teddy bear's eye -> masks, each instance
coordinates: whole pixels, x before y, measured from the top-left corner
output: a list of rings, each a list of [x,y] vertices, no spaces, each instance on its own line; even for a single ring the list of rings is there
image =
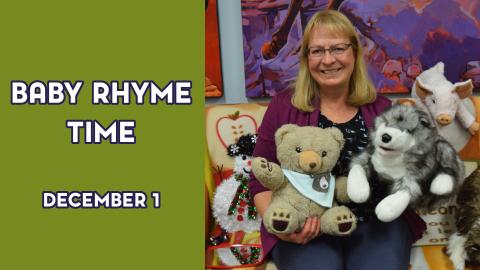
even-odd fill
[[[242,157],[242,160],[246,160],[247,158],[244,154]]]
[[[302,148],[300,147],[296,147],[296,149],[295,149],[297,153],[298,153],[302,152]]]
[[[434,105],[436,102],[434,98],[433,99],[433,96],[431,100]]]
[[[327,153],[326,151],[322,151],[322,157],[324,157],[328,154]]]
[[[397,119],[397,121],[401,122],[401,121],[405,120],[403,118],[403,116],[399,116]]]

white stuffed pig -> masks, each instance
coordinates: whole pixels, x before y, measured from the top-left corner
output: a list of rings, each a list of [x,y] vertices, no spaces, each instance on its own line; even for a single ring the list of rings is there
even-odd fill
[[[464,101],[472,94],[473,86],[471,79],[453,84],[444,76],[444,62],[438,62],[435,66],[423,72],[418,76],[412,89],[412,95],[417,101],[418,105],[423,105],[431,115],[439,127],[445,126],[451,124],[456,117],[464,128],[473,136],[480,128],[480,124],[475,121],[475,116],[468,110]]]

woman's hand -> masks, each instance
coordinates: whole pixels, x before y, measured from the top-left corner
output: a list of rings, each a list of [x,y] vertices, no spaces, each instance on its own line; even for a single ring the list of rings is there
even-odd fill
[[[320,223],[320,219],[317,217],[308,217],[301,231],[297,233],[283,234],[275,234],[278,238],[284,241],[300,244],[305,244],[307,243],[319,235],[321,230]],[[263,215],[269,205],[271,201],[272,191],[266,191],[256,194],[254,197],[254,202],[260,215],[263,217]]]
[[[308,217],[306,220],[304,225],[301,231],[288,234],[275,234],[278,238],[284,241],[300,244],[306,244],[319,235],[320,235],[321,228],[320,225],[320,221],[318,217]]]

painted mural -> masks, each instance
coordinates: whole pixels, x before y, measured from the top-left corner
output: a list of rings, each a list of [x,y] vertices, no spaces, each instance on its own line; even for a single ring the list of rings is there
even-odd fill
[[[219,33],[218,22],[217,5],[216,0],[205,0],[205,97],[219,97],[223,95],[223,87],[221,67]]]
[[[444,61],[446,77],[451,81],[473,80],[476,90],[480,90],[480,1],[476,0],[346,0],[342,1],[324,0],[241,0],[246,90],[246,97],[273,96],[280,91],[288,88],[293,82],[297,73],[300,42],[304,26],[308,20],[316,11],[324,9],[337,9],[346,15],[357,28],[363,45],[370,76],[379,92],[384,93],[408,93],[416,76],[439,61]]]

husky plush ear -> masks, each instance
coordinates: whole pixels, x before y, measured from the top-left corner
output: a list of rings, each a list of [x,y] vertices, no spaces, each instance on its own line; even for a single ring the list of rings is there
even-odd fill
[[[377,116],[374,120],[374,125],[375,129],[379,128],[380,125],[385,122],[384,118],[381,116]]]
[[[420,119],[420,123],[424,126],[430,128],[432,128],[432,126],[428,118],[426,117],[421,117]]]
[[[275,134],[275,142],[277,146],[281,144],[282,141],[284,136],[289,133],[298,128],[300,126],[293,124],[285,124],[278,129]]]
[[[432,93],[433,92],[428,89],[429,88],[426,84],[422,82],[421,78],[417,77],[415,81],[415,90],[418,97],[423,101],[424,101],[426,97]]]
[[[453,87],[452,92],[456,92],[460,98],[461,99],[463,99],[469,97],[472,93],[474,87],[471,79],[468,80],[463,82],[458,82],[453,85]]]
[[[422,125],[428,128],[435,128],[435,127],[427,113],[421,110],[417,110],[417,111],[419,115],[419,121],[421,124]]]
[[[328,131],[339,144],[340,148],[343,148],[344,144],[344,137],[342,133],[338,128],[332,127],[331,128],[327,128],[324,130]]]

